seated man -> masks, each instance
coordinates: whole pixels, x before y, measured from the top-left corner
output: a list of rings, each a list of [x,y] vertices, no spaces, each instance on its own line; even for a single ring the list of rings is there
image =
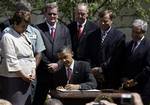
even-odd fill
[[[78,89],[80,90],[95,89],[97,85],[96,81],[93,75],[90,70],[91,70],[89,63],[84,61],[75,61],[73,58],[73,54],[72,50],[68,47],[65,47],[58,52],[58,57],[61,62],[62,62],[62,64],[59,68],[59,69],[54,75],[54,79],[55,87],[54,87],[56,90],[56,87],[61,86],[65,88],[65,89],[72,90],[78,90]]]

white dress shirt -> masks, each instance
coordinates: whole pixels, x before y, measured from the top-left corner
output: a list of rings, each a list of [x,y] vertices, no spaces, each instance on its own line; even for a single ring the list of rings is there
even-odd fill
[[[46,22],[48,26],[50,34],[51,32],[52,27],[54,29],[56,29],[56,23],[52,26],[47,22]]]
[[[137,41],[137,45],[135,47],[133,44],[132,48],[132,52],[134,52],[140,44],[141,42],[144,38],[144,36],[139,40]]]
[[[74,60],[73,60],[71,65],[69,66],[71,67],[65,67],[66,69],[66,76],[68,71],[67,70],[67,69],[71,69],[73,74],[74,62]]]
[[[83,26],[81,28],[82,33],[83,31],[83,30],[87,21],[86,19],[84,22],[85,23],[79,24],[81,23],[77,22],[77,29],[79,29],[79,25]]]

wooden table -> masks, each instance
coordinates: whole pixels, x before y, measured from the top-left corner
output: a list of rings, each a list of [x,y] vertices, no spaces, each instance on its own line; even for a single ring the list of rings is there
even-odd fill
[[[108,96],[112,98],[113,100],[119,104],[121,98],[121,94],[125,92],[116,91],[112,90],[99,91],[95,90],[82,90],[78,91],[80,90],[74,91],[64,91],[56,90],[52,90],[50,94],[51,94],[51,96],[58,99],[62,101],[64,105],[86,105],[84,104],[92,101],[94,101],[94,100],[98,95],[101,96]]]

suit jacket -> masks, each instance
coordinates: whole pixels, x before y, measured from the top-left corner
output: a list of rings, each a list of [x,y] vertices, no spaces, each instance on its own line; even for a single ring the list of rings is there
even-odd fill
[[[41,56],[43,56],[42,60],[45,64],[54,63],[58,61],[57,54],[58,50],[65,46],[71,46],[71,40],[68,28],[64,25],[60,23],[57,23],[56,28],[55,37],[54,42],[51,35],[50,36],[50,32],[48,26],[46,22],[45,22],[43,23],[42,23],[36,26],[39,28],[39,29],[41,33],[46,49],[43,53],[43,55]]]
[[[105,80],[108,81],[113,81],[114,78],[114,81],[119,81],[117,80],[119,77],[119,71],[122,66],[120,66],[124,63],[122,63],[123,59],[123,54],[125,50],[125,35],[121,32],[115,29],[116,28],[111,28],[109,32],[108,32],[106,37],[102,45],[101,42],[102,39],[101,34],[101,30],[99,29],[96,30],[89,35],[87,39],[86,50],[86,56],[87,60],[91,63],[92,67],[97,67],[101,66],[103,70],[103,72],[105,76]],[[103,87],[106,88],[111,88],[115,87],[116,88],[115,84],[111,85],[113,86]],[[106,85],[108,85],[112,84],[111,82]]]
[[[50,82],[50,88],[52,88],[55,83],[54,84],[52,79],[54,74],[49,72],[47,64],[52,63],[56,63],[58,60],[57,54],[58,50],[65,46],[71,46],[71,40],[68,28],[64,25],[58,22],[56,25],[55,39],[53,40],[51,35],[50,34],[49,28],[46,22],[45,22],[43,23],[42,23],[38,25],[37,26],[37,27],[41,33],[41,35],[43,39],[46,50],[45,49],[42,53],[42,58],[40,63],[37,69],[37,81],[39,81],[43,83],[49,84]]]
[[[92,89],[96,88],[97,84],[95,79],[93,75],[90,71],[90,66],[88,62],[80,61],[75,61],[73,71],[73,73],[71,77],[70,83],[73,84],[80,84],[82,90],[83,89]],[[54,74],[55,80],[54,79],[55,83],[54,81],[55,85],[55,89],[58,86],[65,86],[67,83],[66,69],[64,65],[62,65],[59,71]]]
[[[150,79],[150,41],[148,39],[144,38],[134,52],[135,53],[131,53],[131,50],[133,45],[133,41],[128,42],[126,48],[127,48],[126,59],[127,57],[126,62],[125,68],[122,75],[124,76],[122,77],[127,77],[129,79],[135,79],[138,83],[137,87],[137,91],[141,93],[142,92],[145,90],[145,86],[150,83],[146,82]],[[150,95],[150,92],[149,93]]]
[[[85,51],[86,39],[88,35],[92,32],[97,29],[96,23],[95,25],[93,22],[92,22],[88,20],[86,21],[88,22],[86,22],[81,36],[79,40],[78,38],[77,31],[78,33],[77,26],[77,22],[72,22],[72,23],[68,25],[68,27],[70,31],[72,43],[72,49],[74,53],[74,58],[80,60],[84,60]]]

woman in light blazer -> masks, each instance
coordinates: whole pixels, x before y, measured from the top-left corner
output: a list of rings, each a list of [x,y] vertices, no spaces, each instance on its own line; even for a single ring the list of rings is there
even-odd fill
[[[33,79],[35,79],[35,69],[36,65],[34,55],[32,50],[32,46],[30,41],[26,34],[26,29],[29,23],[29,16],[28,12],[22,11],[18,11],[20,12],[16,12],[13,17],[13,25],[9,27],[6,28],[7,32],[2,36],[1,43],[2,54],[2,58],[0,66],[0,98],[2,98],[8,100],[14,105],[31,105],[31,84],[30,84]]]

